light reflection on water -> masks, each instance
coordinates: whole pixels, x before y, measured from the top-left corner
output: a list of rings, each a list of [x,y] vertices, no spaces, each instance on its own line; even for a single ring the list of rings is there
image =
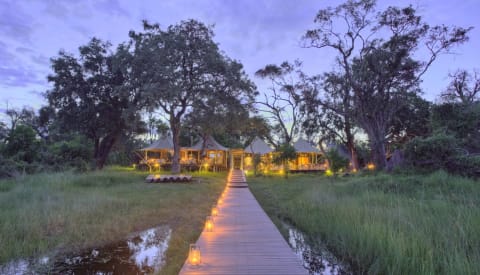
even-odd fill
[[[158,272],[165,263],[165,253],[168,247],[171,234],[171,229],[167,227],[158,227],[146,230],[137,234],[133,235],[125,240],[99,248],[82,252],[76,255],[56,256],[52,263],[48,257],[38,259],[14,261],[0,267],[0,274],[12,275],[23,274],[100,274],[147,274]]]
[[[324,248],[317,247],[313,249],[310,245],[306,242],[305,237],[302,232],[290,226],[285,226],[288,228],[289,236],[288,240],[290,245],[299,258],[301,258],[304,268],[308,270],[310,275],[325,275],[352,274],[352,273],[345,264],[340,264],[338,260],[328,251]]]

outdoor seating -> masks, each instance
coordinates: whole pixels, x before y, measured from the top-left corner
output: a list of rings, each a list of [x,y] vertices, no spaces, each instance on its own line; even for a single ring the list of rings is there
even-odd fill
[[[146,177],[145,181],[148,183],[159,183],[178,182],[191,182],[193,176],[189,175],[180,174],[178,175],[163,175],[155,174],[151,174]]]

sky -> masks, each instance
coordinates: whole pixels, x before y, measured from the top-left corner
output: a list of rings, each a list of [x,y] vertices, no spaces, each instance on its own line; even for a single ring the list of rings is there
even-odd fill
[[[254,76],[254,72],[268,64],[278,64],[285,60],[292,61],[296,59],[303,61],[305,72],[312,74],[318,74],[331,70],[334,60],[332,51],[321,49],[308,49],[300,47],[300,39],[307,29],[314,27],[313,20],[318,10],[330,6],[335,6],[343,2],[338,0],[153,0],[134,1],[128,0],[0,0],[0,113],[7,108],[18,108],[29,106],[37,109],[46,103],[42,95],[50,86],[46,79],[51,72],[50,58],[55,57],[61,49],[77,54],[79,46],[86,44],[93,37],[110,41],[115,45],[128,40],[128,31],[133,30],[140,31],[142,19],[161,24],[163,28],[187,19],[197,19],[209,25],[214,25],[215,40],[227,56],[239,60],[244,66],[246,72],[257,85],[260,92],[264,92],[268,88],[265,83]],[[448,74],[460,68],[470,70],[480,67],[479,61],[480,39],[480,0],[447,1],[443,0],[378,0],[378,11],[390,5],[403,7],[411,4],[416,7],[427,22],[432,25],[443,24],[475,28],[470,33],[470,41],[456,48],[454,54],[444,55],[437,60],[423,78],[422,88],[425,99],[435,101],[448,84]]]

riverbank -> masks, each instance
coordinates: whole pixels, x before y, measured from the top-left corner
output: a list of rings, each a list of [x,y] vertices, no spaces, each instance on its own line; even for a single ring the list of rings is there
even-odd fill
[[[11,260],[56,255],[112,243],[123,239],[133,232],[137,232],[161,225],[167,225],[172,231],[166,256],[166,264],[160,273],[164,274],[177,274],[186,258],[189,243],[194,242],[201,232],[204,220],[225,185],[226,173],[211,173],[193,174],[199,182],[185,184],[181,183],[169,184],[150,184],[144,182],[145,173],[139,173],[128,169],[110,168],[103,171],[80,174],[69,172],[33,175],[17,180],[0,180],[0,248],[0,266]]]
[[[288,180],[278,177],[249,177],[249,185],[256,198],[269,215],[280,228],[281,221],[286,221],[305,233],[312,243],[320,241],[341,260],[350,263],[355,273],[366,274],[480,274],[480,230],[480,182],[454,176],[441,172],[429,175],[377,175],[334,178],[315,175],[292,175]],[[284,236],[288,237],[288,232],[283,231]]]

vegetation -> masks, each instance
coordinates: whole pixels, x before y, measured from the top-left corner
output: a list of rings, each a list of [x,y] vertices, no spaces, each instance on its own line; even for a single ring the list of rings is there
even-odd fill
[[[339,73],[345,82],[339,89],[352,89],[352,108],[356,124],[362,128],[368,136],[372,153],[373,160],[379,169],[384,169],[386,165],[386,138],[389,127],[398,110],[403,106],[408,93],[419,93],[418,84],[422,76],[439,55],[448,52],[455,46],[468,40],[467,34],[472,28],[440,26],[430,26],[416,11],[412,6],[402,8],[392,7],[376,12],[376,0],[359,0],[346,2],[337,6],[319,10],[315,18],[315,28],[307,31],[303,39],[305,47],[334,50],[337,55],[336,64],[339,68]],[[422,59],[417,59],[416,53],[423,50]]]
[[[161,273],[170,274],[177,274],[185,260],[189,244],[197,239],[203,227],[204,217],[208,215],[210,208],[224,187],[225,174],[201,174],[200,183],[184,184],[148,184],[143,181],[145,174],[137,173],[129,169],[120,168],[80,174],[70,172],[39,174],[16,180],[4,180],[0,181],[0,264],[17,258],[36,257],[66,253],[85,248],[98,246],[123,239],[131,233],[166,224],[172,229],[172,235],[166,257],[166,265]]]
[[[143,95],[147,100],[149,109],[161,109],[167,118],[172,135],[174,148],[172,163],[172,172],[176,173],[180,172],[180,133],[184,117],[190,112],[199,113],[205,116],[210,115],[204,113],[212,110],[211,103],[220,110],[223,105],[227,105],[226,110],[232,105],[239,108],[253,99],[255,92],[254,86],[247,77],[241,64],[225,56],[213,40],[213,29],[195,20],[187,20],[162,30],[158,24],[150,24],[144,21],[144,33],[131,32],[134,55],[132,68],[133,76]]]
[[[464,178],[452,176],[442,171],[427,175],[397,174],[393,175],[381,174],[373,176],[355,176],[335,179],[309,175],[293,175],[288,182],[277,177],[261,177],[249,178],[249,186],[263,207],[279,227],[282,222],[290,223],[302,231],[313,240],[322,242],[341,259],[350,263],[358,274],[478,274],[480,270],[480,252],[477,248],[480,244],[480,188],[478,182]]]

